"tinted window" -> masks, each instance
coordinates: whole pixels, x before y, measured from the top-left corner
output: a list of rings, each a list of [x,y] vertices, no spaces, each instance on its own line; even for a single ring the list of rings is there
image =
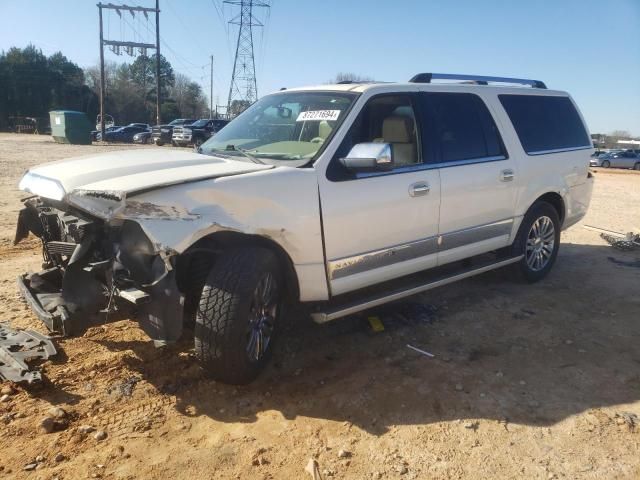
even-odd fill
[[[570,99],[566,97],[523,95],[499,95],[500,100],[508,115],[516,131],[524,150],[528,153],[542,152],[549,150],[573,148],[590,147],[591,142],[578,113]]]
[[[425,122],[425,144],[432,144],[439,162],[448,162],[473,159],[478,159],[505,155],[500,136],[492,117],[485,104],[477,95],[464,93],[423,93],[425,114],[428,118]]]

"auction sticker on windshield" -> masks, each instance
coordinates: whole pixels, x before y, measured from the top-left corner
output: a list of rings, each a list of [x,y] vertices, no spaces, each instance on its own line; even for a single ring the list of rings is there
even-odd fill
[[[337,120],[341,110],[317,110],[315,111],[307,111],[301,112],[298,116],[296,120],[297,122],[306,121],[320,121],[322,120],[333,121]]]

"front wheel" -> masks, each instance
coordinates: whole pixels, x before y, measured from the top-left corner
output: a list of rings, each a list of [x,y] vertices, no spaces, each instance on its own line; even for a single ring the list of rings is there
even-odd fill
[[[638,163],[636,163],[633,168],[634,170],[639,171],[640,171],[640,162]]]
[[[524,217],[513,245],[511,253],[515,256],[523,255],[522,259],[515,265],[517,270],[524,279],[529,282],[539,281],[549,273],[556,259],[560,243],[560,223],[558,214],[555,208],[547,202],[539,201],[532,206]]]
[[[201,294],[196,318],[195,339],[195,352],[208,374],[218,380],[233,384],[244,384],[253,380],[265,366],[271,355],[273,339],[282,309],[283,287],[283,277],[275,254],[268,249],[254,247],[225,250],[217,260],[208,276]]]
[[[606,160],[602,162],[601,165],[604,168],[609,168],[610,166],[610,162],[607,160]]]

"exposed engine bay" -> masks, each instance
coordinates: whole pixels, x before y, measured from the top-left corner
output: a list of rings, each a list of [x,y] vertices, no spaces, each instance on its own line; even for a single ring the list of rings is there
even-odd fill
[[[43,271],[21,275],[18,280],[21,292],[34,311],[50,330],[67,336],[83,334],[87,327],[128,316],[135,315],[148,335],[155,341],[160,343],[176,341],[181,334],[184,298],[176,286],[174,258],[157,253],[140,225],[133,220],[124,220],[114,225],[55,200],[32,197],[24,201],[24,208],[20,211],[14,243],[18,243],[32,233],[42,241]]]

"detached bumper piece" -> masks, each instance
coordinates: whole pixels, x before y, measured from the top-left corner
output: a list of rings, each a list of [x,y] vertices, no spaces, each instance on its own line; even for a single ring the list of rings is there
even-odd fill
[[[0,323],[0,378],[14,382],[26,382],[30,384],[41,381],[41,371],[34,369],[30,369],[26,362],[36,359],[47,359],[57,353],[56,349],[52,341],[47,337],[33,331],[17,330],[11,328],[8,324]]]
[[[46,326],[50,331],[67,336],[75,336],[80,335],[90,326],[104,322],[106,318],[106,311],[102,310],[108,299],[105,294],[105,287],[86,271],[74,272],[70,275],[68,270],[65,276],[59,267],[54,267],[37,273],[25,274],[19,276],[17,281],[20,293],[35,314]]]

